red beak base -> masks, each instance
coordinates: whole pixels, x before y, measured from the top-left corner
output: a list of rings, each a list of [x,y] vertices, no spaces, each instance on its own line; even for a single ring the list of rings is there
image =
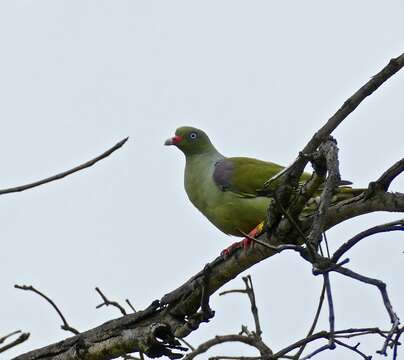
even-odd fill
[[[166,140],[164,144],[165,145],[176,145],[182,141],[183,137],[178,135],[175,136]]]

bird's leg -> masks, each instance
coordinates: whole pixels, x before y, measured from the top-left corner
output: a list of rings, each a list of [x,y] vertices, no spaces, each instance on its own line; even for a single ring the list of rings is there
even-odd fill
[[[250,245],[254,243],[254,238],[256,238],[263,233],[264,227],[265,222],[263,221],[250,231],[244,239],[238,242],[236,242],[231,245],[225,249],[221,252],[221,255],[225,258],[231,255],[235,250],[239,248],[247,249],[251,246]]]

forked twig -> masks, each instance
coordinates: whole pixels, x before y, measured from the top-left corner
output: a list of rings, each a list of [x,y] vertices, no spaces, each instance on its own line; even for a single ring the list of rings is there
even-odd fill
[[[114,301],[110,301],[97,286],[95,289],[99,295],[100,295],[103,301],[104,302],[96,306],[97,309],[102,307],[103,306],[111,306],[116,307],[120,311],[122,315],[126,315],[127,314],[126,311],[118,302]]]
[[[252,276],[248,275],[242,278],[245,284],[245,289],[237,289],[220,292],[218,296],[222,296],[227,294],[236,293],[242,293],[247,295],[250,301],[252,315],[253,315],[256,331],[255,330],[255,335],[260,338],[261,338],[262,332],[258,313],[258,309],[256,305],[256,301],[255,294],[251,277]]]

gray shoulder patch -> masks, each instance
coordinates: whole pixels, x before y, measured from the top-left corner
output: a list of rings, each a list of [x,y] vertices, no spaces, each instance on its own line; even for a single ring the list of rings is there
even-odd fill
[[[233,172],[234,168],[234,164],[229,160],[227,159],[223,159],[215,163],[215,168],[213,174],[213,178],[216,184],[220,187],[223,192],[231,187],[231,179]]]

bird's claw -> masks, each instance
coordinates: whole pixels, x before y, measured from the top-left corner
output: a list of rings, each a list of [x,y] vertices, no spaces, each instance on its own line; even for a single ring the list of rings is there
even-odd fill
[[[247,237],[244,238],[244,239],[238,242],[233,243],[233,244],[226,248],[221,252],[221,256],[225,258],[225,259],[231,255],[237,249],[241,248],[245,250],[245,251],[253,244],[253,240],[251,238]]]
[[[254,244],[254,240],[252,240],[260,235],[261,235],[264,230],[264,222],[263,222],[258,225],[242,240],[234,243],[225,249],[221,252],[221,256],[226,259],[228,257],[237,249],[240,248],[244,249],[246,252],[250,246]]]

